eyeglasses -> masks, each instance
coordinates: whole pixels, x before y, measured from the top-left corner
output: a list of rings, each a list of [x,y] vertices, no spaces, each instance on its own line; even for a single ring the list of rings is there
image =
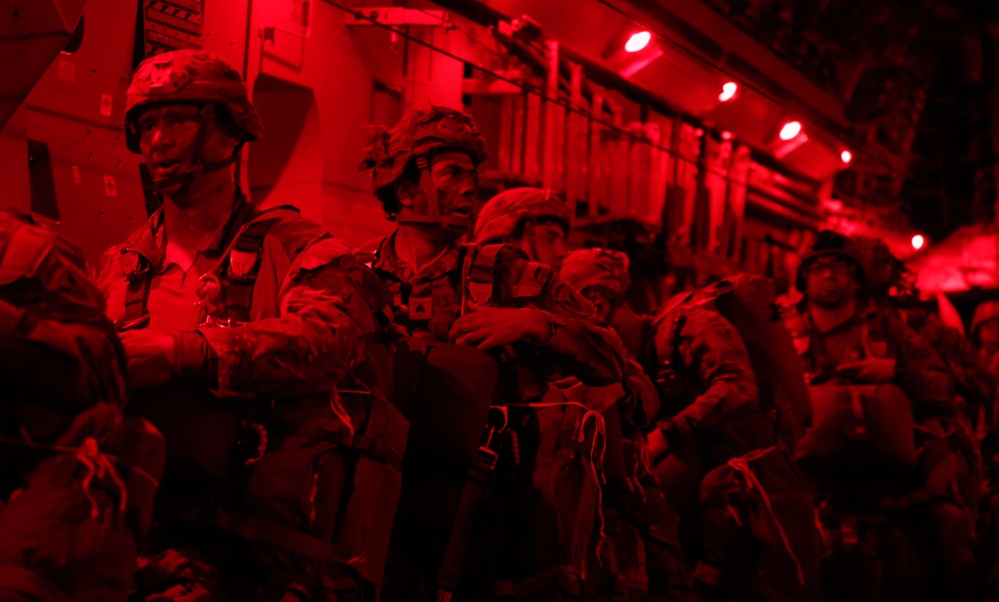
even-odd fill
[[[844,260],[833,260],[828,262],[816,261],[807,266],[806,273],[810,276],[818,276],[828,272],[835,276],[845,276],[849,275],[853,272],[854,268],[853,264]]]

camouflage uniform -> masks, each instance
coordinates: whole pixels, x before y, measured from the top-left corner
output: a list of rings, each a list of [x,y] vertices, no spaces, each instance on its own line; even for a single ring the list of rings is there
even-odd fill
[[[104,317],[104,300],[89,278],[79,249],[26,215],[3,209],[0,213],[0,376],[5,385],[4,403],[0,410],[0,445],[3,449],[0,479],[0,599],[9,600],[124,600],[130,591],[138,539],[148,526],[153,498],[164,460],[163,439],[145,422],[121,419],[125,399],[122,352],[111,324]]]
[[[167,259],[163,208],[152,215],[146,224],[101,257],[98,284],[108,300],[107,314],[122,329],[145,328],[172,336],[176,346],[170,383],[134,392],[128,412],[147,417],[163,431],[169,450],[166,482],[159,503],[159,527],[138,579],[141,594],[177,599],[200,595],[241,599],[280,595],[287,587],[304,599],[326,599],[330,595],[373,597],[380,569],[374,540],[368,562],[348,557],[353,527],[348,500],[351,470],[360,474],[367,453],[352,453],[351,460],[340,459],[338,450],[359,444],[373,403],[369,397],[355,407],[331,391],[358,363],[362,334],[377,330],[380,307],[364,276],[371,273],[354,261],[352,251],[290,207],[262,210],[250,204],[238,189],[228,221],[208,248],[199,252],[188,274]],[[238,74],[216,55],[180,50],[150,59],[139,67],[131,88],[125,126],[130,148],[136,150],[136,121],[144,106],[164,102],[197,102],[227,112],[243,133],[243,141],[258,139],[261,127]],[[382,441],[370,440],[370,454],[380,453]],[[347,517],[344,525],[329,518],[338,513]]]
[[[823,470],[818,479],[821,500],[820,515],[832,553],[829,563],[828,595],[894,595],[914,599],[928,596],[930,600],[946,591],[955,598],[974,598],[974,561],[969,544],[973,523],[958,486],[960,460],[947,436],[955,414],[954,381],[937,353],[890,307],[877,307],[870,299],[879,297],[878,287],[885,279],[877,268],[869,279],[867,271],[870,244],[857,246],[854,241],[830,232],[822,232],[802,260],[796,284],[800,291],[806,292],[805,272],[813,260],[824,255],[845,258],[856,270],[855,281],[860,284],[854,316],[822,333],[813,322],[807,295],[788,315],[786,321],[813,387],[825,384],[863,385],[836,371],[840,364],[868,358],[892,358],[896,363],[891,383],[908,397],[909,425],[915,420],[916,470],[877,476],[854,474],[837,476]],[[933,563],[931,567],[915,564],[920,557]],[[891,422],[903,424],[901,413]],[[912,580],[911,574],[922,574],[922,580]],[[885,545],[893,537],[895,549]],[[875,430],[878,438],[888,436]],[[887,399],[880,388],[881,401]],[[876,466],[872,457],[867,464]]]
[[[588,592],[592,600],[615,599],[630,595],[652,600],[683,600],[692,597],[692,583],[677,531],[678,517],[666,501],[649,464],[647,445],[642,435],[658,412],[651,409],[643,413],[627,412],[627,404],[620,404],[604,413],[609,437],[604,460],[605,485],[603,491],[603,509],[608,541],[599,560],[588,566]],[[625,253],[597,248],[573,251],[566,257],[560,275],[589,300],[602,295],[613,307],[607,319],[633,357],[629,365],[655,375],[654,365],[643,366],[637,361],[655,354],[652,348],[653,320],[621,309],[619,304],[630,286],[629,259]],[[636,318],[623,324],[621,318],[631,314]],[[658,406],[658,393],[654,390],[649,393]],[[619,433],[620,449],[615,446],[615,433]],[[627,328],[639,323],[636,333]]]
[[[460,316],[484,307],[542,309],[551,329],[549,339],[539,343],[520,342],[489,352],[500,363],[500,387],[485,394],[508,416],[509,455],[500,458],[487,500],[479,506],[469,558],[464,564],[461,594],[484,600],[508,595],[535,600],[576,599],[580,593],[580,572],[592,516],[557,515],[551,501],[565,481],[586,482],[584,495],[595,495],[595,485],[582,467],[574,466],[557,475],[548,469],[562,457],[554,442],[543,439],[539,434],[553,428],[581,449],[593,446],[593,421],[580,414],[561,411],[536,412],[522,404],[541,402],[554,371],[596,386],[622,381],[625,361],[618,348],[607,345],[606,331],[588,321],[593,308],[547,266],[529,261],[522,252],[510,246],[454,244],[418,271],[401,261],[395,251],[396,233],[381,242],[371,264],[408,311],[406,326],[414,338],[446,345],[451,327]],[[392,130],[376,130],[362,168],[372,168],[373,187],[391,220],[468,227],[468,219],[440,213],[426,163],[437,152],[455,151],[466,153],[476,166],[485,158],[478,132],[468,116],[442,106],[409,114]],[[412,600],[417,597],[418,581],[430,582],[440,569],[447,538],[445,523],[429,527],[424,503],[440,505],[450,484],[436,489],[431,502],[416,498],[412,489],[404,491],[393,539],[397,562],[393,568],[396,585],[386,599]],[[398,215],[391,187],[406,171],[422,164],[418,175],[422,194],[435,197],[424,215]],[[583,453],[578,448],[561,454]]]

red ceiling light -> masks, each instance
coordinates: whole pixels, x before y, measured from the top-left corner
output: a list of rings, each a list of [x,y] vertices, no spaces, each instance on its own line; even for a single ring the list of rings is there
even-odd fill
[[[722,140],[728,141],[733,139],[734,138],[733,134],[729,131],[725,130],[727,131],[722,131],[720,135]]]
[[[844,164],[848,164],[852,161],[853,155],[849,150],[843,150],[840,155],[841,160]]]
[[[639,52],[648,46],[652,38],[651,32],[647,31],[640,31],[630,36],[625,45],[625,50],[630,53]]]
[[[730,81],[725,83],[722,88],[722,91],[719,96],[719,101],[724,102],[728,101],[734,98],[738,90],[738,83]]]
[[[800,134],[802,130],[802,124],[798,121],[790,121],[785,123],[779,133],[780,139],[786,141],[792,140]]]
[[[911,242],[913,248],[918,251],[923,248],[925,244],[925,238],[921,235],[917,234],[912,237]]]

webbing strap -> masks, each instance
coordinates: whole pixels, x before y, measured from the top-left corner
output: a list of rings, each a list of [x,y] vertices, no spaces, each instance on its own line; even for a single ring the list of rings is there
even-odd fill
[[[467,280],[465,284],[472,302],[478,305],[487,305],[492,299],[495,280],[494,272],[497,258],[504,245],[496,244],[479,246],[465,257],[465,262],[472,262],[464,267],[463,273],[467,275]]]
[[[437,580],[438,587],[437,598],[438,602],[448,602],[457,590],[472,536],[472,514],[488,493],[488,482],[498,460],[496,452],[484,446],[480,446],[475,461],[469,471],[464,485],[454,523],[452,527],[443,562]]]
[[[229,252],[223,296],[223,305],[229,319],[237,323],[244,323],[249,321],[254,288],[261,261],[263,243],[269,230],[279,220],[279,217],[251,222],[238,236]]]
[[[147,306],[152,277],[152,270],[148,259],[136,251],[132,250],[125,250],[119,260],[123,275],[127,283],[124,300],[124,312],[120,320],[115,324],[117,331],[122,331],[144,327],[149,319]]]

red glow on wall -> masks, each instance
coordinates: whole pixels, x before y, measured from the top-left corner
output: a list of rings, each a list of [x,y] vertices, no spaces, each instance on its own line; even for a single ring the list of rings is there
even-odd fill
[[[728,101],[733,99],[738,91],[738,83],[730,81],[725,83],[722,88],[722,91],[719,96],[719,101],[724,102]]]
[[[843,150],[840,155],[841,159],[844,164],[848,164],[852,161],[853,155],[849,150]]]
[[[642,31],[631,35],[625,45],[625,50],[630,53],[632,53],[640,51],[647,47],[651,40],[652,34],[648,31]]]
[[[791,121],[784,124],[779,134],[780,139],[785,141],[792,140],[800,134],[802,130],[802,124],[798,121]]]
[[[922,249],[925,244],[925,238],[921,235],[917,234],[912,237],[911,242],[913,248],[918,251],[918,250]]]

